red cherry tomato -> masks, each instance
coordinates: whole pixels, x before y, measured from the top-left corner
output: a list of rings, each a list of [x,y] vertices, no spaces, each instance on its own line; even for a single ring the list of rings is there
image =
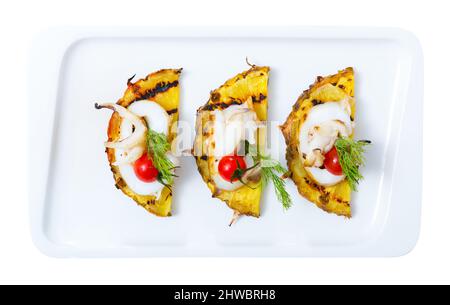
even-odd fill
[[[335,175],[342,175],[342,168],[339,162],[339,159],[337,151],[335,147],[333,147],[330,151],[325,154],[324,166],[329,172]]]
[[[218,168],[219,173],[224,180],[231,182],[237,181],[238,179],[236,178],[232,179],[232,177],[234,173],[238,168],[238,164],[241,169],[244,170],[247,168],[245,160],[243,156],[232,155],[230,156],[226,156],[221,159],[219,163]]]
[[[148,154],[143,154],[140,158],[135,161],[134,166],[134,171],[136,175],[141,181],[146,182],[148,183],[153,182],[157,179],[158,175],[158,171],[154,166],[152,160],[146,155]]]

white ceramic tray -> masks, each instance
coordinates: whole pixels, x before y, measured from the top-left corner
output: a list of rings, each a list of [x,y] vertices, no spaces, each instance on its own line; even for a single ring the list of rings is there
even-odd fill
[[[398,256],[406,254],[414,248],[419,234],[422,180],[422,132],[423,58],[419,42],[409,33],[398,29],[366,28],[63,28],[50,30],[37,38],[32,48],[29,81],[30,208],[33,240],[40,250],[50,256],[65,257],[235,256]],[[328,75],[348,66],[354,67],[356,72],[357,138],[369,138],[374,142],[367,155],[367,166],[362,170],[365,177],[352,201],[354,217],[349,220],[325,213],[299,196],[293,183],[289,181],[287,186],[294,199],[294,207],[286,213],[276,200],[271,186],[265,191],[261,219],[243,218],[231,228],[227,226],[231,213],[225,205],[213,198],[197,172],[193,158],[184,156],[175,189],[173,218],[158,218],[149,214],[115,188],[104,152],[105,131],[110,113],[95,111],[93,105],[94,100],[115,101],[123,94],[127,78],[136,73],[138,78],[161,68],[183,68],[180,119],[193,125],[196,109],[207,101],[210,90],[217,87],[230,77],[248,68],[244,62],[247,55],[254,64],[271,66],[269,92],[270,120],[283,122],[300,93],[308,87],[318,75]],[[284,143],[271,152],[284,163]],[[275,130],[274,136],[281,138],[282,134]]]

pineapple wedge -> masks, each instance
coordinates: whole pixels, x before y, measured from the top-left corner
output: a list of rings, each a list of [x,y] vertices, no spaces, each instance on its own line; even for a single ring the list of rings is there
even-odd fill
[[[299,133],[312,107],[318,103],[322,103],[338,101],[348,96],[353,97],[350,99],[351,113],[351,120],[354,121],[355,115],[354,88],[354,73],[353,68],[346,68],[337,74],[325,77],[318,77],[315,83],[299,97],[285,123],[280,127],[285,139],[287,147],[286,155],[290,176],[295,183],[300,194],[310,201],[314,203],[320,208],[327,212],[351,218],[351,208],[350,204],[351,196],[351,190],[349,184],[346,179],[335,185],[327,187],[319,185],[307,172],[304,168],[302,159],[299,153]]]
[[[244,215],[258,217],[260,216],[260,200],[262,189],[261,181],[249,182],[250,187],[244,186],[232,191],[221,190],[215,184],[211,176],[211,166],[214,156],[208,156],[206,152],[207,148],[203,140],[203,136],[204,126],[210,122],[210,111],[217,109],[224,109],[231,105],[240,104],[251,101],[258,118],[261,121],[267,121],[267,99],[269,67],[263,67],[253,66],[249,70],[239,74],[228,80],[219,88],[211,92],[210,98],[206,104],[198,109],[197,113],[196,130],[193,152],[199,171],[204,181],[212,193],[212,196],[225,202],[229,207],[235,211],[235,215]],[[261,146],[264,137],[260,131],[259,142]]]
[[[169,132],[168,139],[171,144],[176,136],[176,127],[178,120],[179,92],[179,76],[182,69],[164,69],[150,74],[145,78],[132,83],[130,78],[127,83],[127,88],[123,96],[117,103],[125,108],[131,105],[135,101],[147,99],[154,101],[163,107],[169,115]],[[149,212],[162,217],[171,216],[172,193],[168,187],[164,187],[158,200],[156,197],[148,195],[140,195],[132,191],[127,185],[122,177],[118,166],[114,166],[115,158],[115,150],[107,147],[106,151],[110,166],[115,182],[115,186]],[[110,119],[107,133],[109,142],[120,140],[120,132],[121,118],[115,111]]]

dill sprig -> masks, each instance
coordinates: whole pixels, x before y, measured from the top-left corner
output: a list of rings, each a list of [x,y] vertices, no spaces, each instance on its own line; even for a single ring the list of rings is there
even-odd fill
[[[281,164],[280,162],[273,159],[269,156],[262,154],[256,145],[252,145],[247,141],[245,141],[245,152],[250,155],[253,159],[253,161],[261,167],[261,178],[263,187],[267,186],[271,181],[273,185],[275,190],[277,199],[281,202],[285,210],[289,209],[292,205],[292,200],[289,194],[286,189],[286,182],[279,175],[284,175],[288,171]]]
[[[365,164],[364,151],[365,153],[365,146],[369,145],[371,142],[367,140],[362,140],[356,141],[350,138],[346,137],[340,137],[335,141],[335,146],[338,154],[339,160],[342,170],[348,181],[351,189],[356,192],[359,182],[363,177],[358,169]]]
[[[278,201],[282,203],[283,207],[285,210],[289,209],[292,205],[292,201],[290,195],[287,191],[285,186],[286,186],[285,180],[276,174],[284,174],[288,171],[280,165],[282,164],[277,164],[276,166],[270,167],[266,167],[262,166],[262,180],[263,186],[268,184],[269,181],[272,181]]]
[[[151,156],[154,165],[159,172],[158,177],[158,181],[166,186],[169,186],[173,184],[173,178],[176,176],[172,173],[175,167],[172,161],[168,158],[167,153],[170,149],[170,144],[165,134],[156,132],[148,127],[147,140],[147,152],[149,156]]]

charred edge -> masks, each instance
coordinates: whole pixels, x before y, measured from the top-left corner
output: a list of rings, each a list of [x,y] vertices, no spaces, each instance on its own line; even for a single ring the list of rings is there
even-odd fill
[[[226,102],[216,103],[209,103],[202,107],[201,110],[204,111],[212,111],[217,109],[221,109],[222,110],[227,108],[233,105],[241,105],[242,103],[242,101],[238,99],[234,99],[227,103]]]
[[[179,82],[178,83],[178,80],[171,82],[167,83],[163,82],[157,83],[155,87],[154,88],[149,90],[144,94],[140,97],[143,99],[148,99],[156,96],[157,94],[165,92],[169,90],[170,88],[177,87]]]
[[[327,192],[319,196],[319,199],[322,205],[327,205],[329,202],[330,198],[330,194]]]
[[[323,194],[324,192],[324,187],[319,185],[316,183],[312,181],[305,177],[304,176],[304,181],[311,187],[315,189]]]
[[[241,73],[242,74],[237,75],[233,78],[229,80],[218,88],[213,91],[211,91],[211,95],[214,92],[220,91],[220,89],[225,88],[230,86],[230,82],[233,83],[237,82],[241,80],[245,80],[247,76],[259,69],[264,67],[255,66],[246,71]],[[261,76],[263,76],[267,74],[262,71],[258,74]]]
[[[135,74],[127,80],[127,84],[128,86],[133,84],[130,82],[135,78],[136,74]]]
[[[143,80],[146,81],[150,79],[152,77],[156,75],[161,74],[167,72],[173,72],[178,75],[182,73],[183,68],[178,68],[180,69],[162,69],[147,75]]]
[[[119,178],[116,183],[115,185],[117,189],[121,189],[121,188],[125,187],[126,184],[125,183],[122,178]]]
[[[157,202],[154,200],[149,200],[145,203],[148,205],[153,205]]]
[[[231,102],[227,103],[224,102],[219,104],[221,109],[225,109],[233,105],[238,105],[243,104],[241,103],[243,102],[238,99],[233,99]]]
[[[259,69],[264,67],[262,67],[255,65],[251,65],[250,69],[236,76],[235,79],[237,81],[242,79],[243,80],[249,76],[247,75],[249,75]],[[259,74],[260,76],[264,76],[265,74],[264,72],[260,72]]]
[[[178,110],[176,107],[175,109],[167,110],[167,113],[170,115],[174,114],[178,112]]]
[[[338,76],[339,77],[341,77],[340,73],[348,71],[352,71],[352,68],[349,68],[342,71],[339,71],[339,74],[331,75],[326,77],[326,78],[322,76],[317,76],[316,79],[315,83],[310,85],[309,88],[309,89],[303,91],[303,92],[297,101],[303,101],[309,98],[312,90],[316,87],[320,86],[322,82],[326,79],[327,79]],[[337,82],[332,82],[330,83],[335,86],[339,83]],[[353,78],[349,78],[349,81],[353,80],[351,79]]]
[[[215,109],[215,105],[213,104],[208,104],[204,106],[200,109],[206,111],[211,111]]]
[[[239,99],[235,99],[232,101],[228,104],[227,103],[227,107],[233,105],[238,105],[242,104],[242,100],[241,102]]]
[[[260,103],[267,98],[266,97],[266,96],[261,93],[260,93],[259,97],[253,96],[252,97],[252,102],[255,103]]]
[[[221,96],[219,92],[213,92],[215,91],[211,92],[210,97],[211,101],[214,103],[220,102],[219,101]]]
[[[349,202],[341,199],[341,198],[336,197],[336,198],[333,199],[340,204],[343,204],[347,206],[350,206]]]
[[[320,105],[318,104],[323,104],[323,101],[318,100],[314,99],[311,101],[311,102],[313,106]]]

